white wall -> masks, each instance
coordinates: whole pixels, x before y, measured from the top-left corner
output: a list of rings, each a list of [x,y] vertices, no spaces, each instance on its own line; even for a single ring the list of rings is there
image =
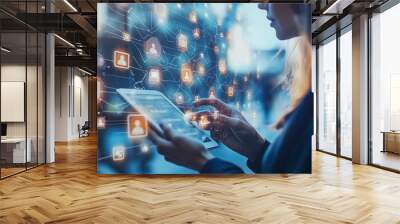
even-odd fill
[[[55,141],[68,141],[76,139],[79,137],[78,129],[78,125],[83,125],[85,121],[88,121],[88,78],[81,72],[75,68],[69,67],[56,67],[55,100]]]

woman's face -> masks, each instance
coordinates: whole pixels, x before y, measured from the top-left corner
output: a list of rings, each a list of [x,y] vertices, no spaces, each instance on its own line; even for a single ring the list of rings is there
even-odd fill
[[[271,21],[271,25],[276,31],[276,35],[278,39],[282,40],[286,40],[295,37],[299,35],[299,27],[297,27],[295,20],[295,15],[290,5],[288,4],[276,4],[260,3],[259,6],[260,9],[267,11],[267,20]]]

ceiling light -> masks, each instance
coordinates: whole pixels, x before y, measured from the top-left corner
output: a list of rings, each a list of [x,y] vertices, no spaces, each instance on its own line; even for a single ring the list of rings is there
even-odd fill
[[[93,75],[93,74],[85,70],[78,67],[78,71],[79,70],[84,73],[90,76]]]
[[[4,47],[1,47],[1,51],[3,51],[7,53],[10,53],[12,51]]]
[[[78,12],[78,11],[68,0],[64,0],[64,3],[68,5],[74,12]]]
[[[60,36],[56,34],[54,34],[55,36],[56,37],[62,41],[66,44],[73,48],[75,48],[75,45],[74,45],[70,42]]]
[[[344,9],[354,2],[354,0],[337,0],[327,8],[322,14],[326,15],[327,14],[342,14]]]

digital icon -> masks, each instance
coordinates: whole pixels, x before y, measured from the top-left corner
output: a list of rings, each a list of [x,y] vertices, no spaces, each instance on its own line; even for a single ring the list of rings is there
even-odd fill
[[[195,39],[199,39],[200,37],[200,29],[199,28],[195,28],[193,31],[193,36]]]
[[[122,35],[122,39],[127,42],[130,42],[131,41],[131,37],[129,33],[125,32],[123,32]]]
[[[184,114],[184,117],[186,121],[190,121],[191,120],[193,116],[193,112],[191,110],[187,110]]]
[[[121,161],[125,160],[126,148],[123,146],[114,146],[112,150],[112,157],[113,161]]]
[[[161,81],[161,73],[160,69],[156,68],[151,68],[149,71],[148,79],[148,83],[151,85],[156,86],[160,85]]]
[[[148,153],[150,150],[149,146],[147,144],[143,144],[141,147],[141,152],[144,153]]]
[[[196,94],[194,101],[197,102],[199,101],[200,97],[197,95]]]
[[[99,104],[100,103],[102,99],[103,87],[103,83],[101,79],[101,78],[98,77],[97,80],[97,104]]]
[[[199,124],[200,128],[204,129],[207,128],[207,127],[210,123],[206,115],[201,115],[200,117]]]
[[[249,101],[252,97],[252,92],[251,91],[247,91],[247,98]]]
[[[252,112],[252,118],[253,122],[255,122],[257,118],[257,114],[254,110],[254,112]]]
[[[220,74],[226,74],[227,69],[226,68],[226,63],[225,59],[220,59],[218,65],[219,70]]]
[[[193,79],[192,69],[191,69],[190,65],[186,64],[183,64],[181,67],[181,80],[184,84],[189,85],[192,83]]]
[[[233,97],[234,95],[234,87],[233,86],[229,86],[228,89],[227,94],[229,97]]]
[[[189,21],[192,23],[197,23],[197,15],[196,11],[191,11],[191,13],[189,15]]]
[[[181,93],[177,93],[175,98],[177,98],[175,100],[178,105],[179,103],[179,105],[184,103],[184,98],[182,94]]]
[[[233,85],[237,85],[237,80],[235,78],[233,81]]]
[[[215,89],[210,89],[209,94],[209,98],[216,98],[216,94]]]
[[[188,48],[188,41],[187,36],[181,33],[177,35],[177,43],[178,49],[182,52],[186,52]]]
[[[199,63],[197,66],[197,70],[198,74],[202,75],[202,77],[205,73],[205,68],[203,64]]]
[[[219,111],[217,110],[216,109],[213,113],[213,118],[214,120],[218,120],[219,116]]]
[[[145,42],[144,46],[147,57],[154,59],[156,59],[160,58],[161,54],[161,46],[159,41],[156,37],[152,37],[145,41]]]
[[[215,48],[213,49],[215,54],[218,54],[219,52],[219,47],[217,45],[213,47]]]
[[[114,66],[117,68],[125,69],[129,69],[130,57],[129,53],[124,52],[120,51],[114,51]]]
[[[104,129],[106,126],[106,121],[105,117],[101,117],[103,116],[97,118],[97,128],[102,129]]]
[[[162,3],[156,3],[158,4],[154,4],[154,8],[153,8],[155,16],[156,15],[158,23],[163,23],[167,20],[168,14],[168,10],[166,4]]]
[[[145,117],[139,114],[132,114],[128,116],[128,133],[129,137],[133,138],[137,138],[146,137],[148,134],[148,126],[147,121]]]

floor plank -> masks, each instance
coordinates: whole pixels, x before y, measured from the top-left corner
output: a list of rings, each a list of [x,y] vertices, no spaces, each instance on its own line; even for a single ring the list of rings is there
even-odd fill
[[[400,223],[400,175],[368,166],[353,165],[350,161],[338,158],[318,152],[313,152],[313,175],[267,175],[249,176],[241,175],[217,177],[213,176],[140,176],[124,175],[112,176],[96,174],[96,138],[91,137],[66,144],[56,144],[56,163],[40,167],[0,181],[0,223],[212,223]]]

